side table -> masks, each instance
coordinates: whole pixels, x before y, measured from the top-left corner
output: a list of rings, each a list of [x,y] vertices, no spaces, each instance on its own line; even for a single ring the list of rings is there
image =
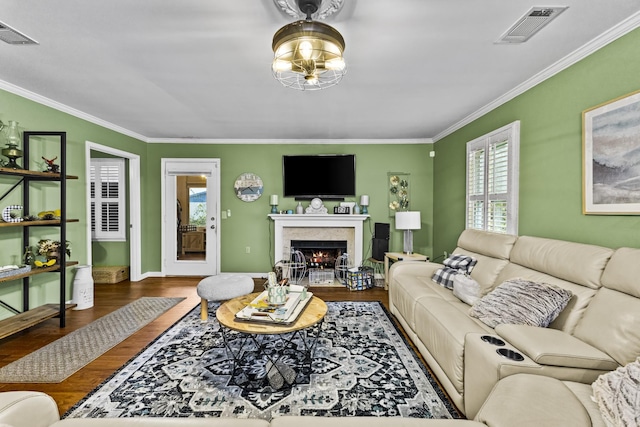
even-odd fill
[[[384,289],[388,291],[389,277],[389,271],[390,261],[394,262],[407,260],[414,261],[428,261],[429,257],[425,255],[414,253],[408,254],[400,252],[385,252],[384,261]]]

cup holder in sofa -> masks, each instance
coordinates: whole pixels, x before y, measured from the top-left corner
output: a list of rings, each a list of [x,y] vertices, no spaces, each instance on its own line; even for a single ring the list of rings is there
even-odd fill
[[[484,335],[480,337],[482,341],[489,343],[496,346],[504,346],[505,342],[502,340],[494,336],[486,335]]]
[[[508,359],[516,361],[523,361],[524,357],[519,353],[515,351],[505,348],[500,348],[496,350],[499,355]]]

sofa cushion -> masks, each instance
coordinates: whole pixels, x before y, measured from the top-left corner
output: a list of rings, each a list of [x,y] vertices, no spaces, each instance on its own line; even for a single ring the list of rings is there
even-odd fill
[[[640,299],[631,296],[624,293],[605,288],[601,288],[588,306],[582,318],[575,329],[574,336],[598,348],[608,354],[622,366],[635,360],[640,353]]]
[[[502,270],[509,265],[509,261],[490,257],[480,254],[468,251],[466,249],[458,247],[455,251],[458,253],[472,256],[478,260],[476,265],[471,273],[471,277],[479,283],[481,295],[485,295],[502,282],[497,282],[497,279]]]
[[[592,385],[594,399],[599,406],[602,417],[608,426],[636,426],[640,425],[640,363],[637,359],[636,361],[606,374],[600,376]]]
[[[546,426],[583,427],[592,425],[590,415],[580,401],[562,381],[549,377],[530,374],[517,374],[506,377],[498,382],[474,419],[493,427],[535,427]]]
[[[615,251],[605,268],[601,279],[602,285],[608,288],[619,291],[635,297],[640,298],[640,286],[638,286],[638,279],[640,276],[640,249],[624,248],[620,248]]]
[[[520,236],[516,242],[511,253],[510,261],[517,264],[558,277],[565,280],[596,289],[601,286],[600,280],[606,264],[613,253],[612,249],[597,246],[558,240],[527,236]]]
[[[470,229],[465,229],[460,235],[458,239],[457,246],[466,250],[493,258],[505,260],[509,260],[511,251],[518,237],[513,235],[499,233],[495,233]]]
[[[522,324],[543,327],[547,327],[558,315],[564,309],[571,298],[571,293],[563,288],[543,283],[533,282],[522,279],[512,279],[501,284],[471,307],[469,311],[470,316],[477,318],[490,327],[494,327],[499,324]]]
[[[453,302],[446,302],[439,298],[425,297],[418,300],[415,309],[416,324],[415,328],[416,336],[427,349],[459,393],[463,392],[463,382],[464,362],[463,364],[465,335],[470,332],[484,333],[493,331],[485,325],[467,315],[468,305],[457,300]]]

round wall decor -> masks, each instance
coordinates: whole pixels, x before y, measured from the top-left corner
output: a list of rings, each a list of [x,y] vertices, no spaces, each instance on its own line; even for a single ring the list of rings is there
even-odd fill
[[[252,202],[260,198],[263,192],[263,184],[262,180],[258,175],[251,173],[242,173],[236,180],[234,184],[234,190],[238,198],[245,202]]]

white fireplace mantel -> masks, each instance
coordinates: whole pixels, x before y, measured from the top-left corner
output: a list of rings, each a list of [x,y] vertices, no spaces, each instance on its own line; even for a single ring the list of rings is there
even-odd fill
[[[362,265],[363,255],[363,222],[369,218],[369,215],[357,214],[350,215],[332,214],[270,214],[269,217],[273,220],[275,225],[274,240],[274,252],[276,261],[286,259],[288,259],[289,254],[284,254],[285,243],[283,237],[285,228],[352,228],[354,232],[354,253],[350,254],[355,265]]]

